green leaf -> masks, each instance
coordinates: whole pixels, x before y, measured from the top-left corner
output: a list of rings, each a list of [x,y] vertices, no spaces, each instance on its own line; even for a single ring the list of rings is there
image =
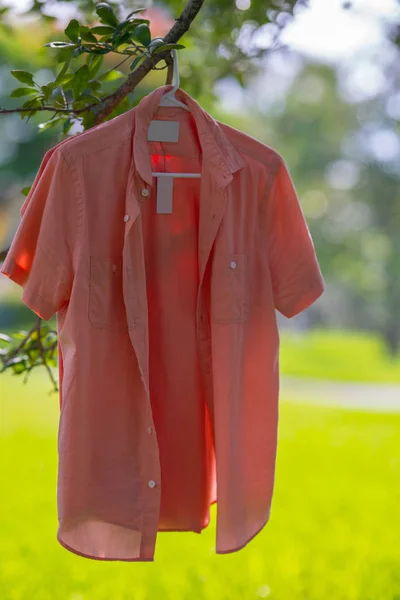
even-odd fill
[[[76,100],[72,103],[72,108],[77,110],[82,109],[86,107],[87,103],[84,97],[82,96]]]
[[[163,45],[156,47],[152,53],[152,54],[156,54],[165,50],[170,49],[168,50],[175,49],[182,49],[186,47],[180,44],[163,44]]]
[[[130,66],[130,70],[134,70],[139,63],[144,57],[144,54],[139,54],[133,61]]]
[[[98,79],[103,82],[115,81],[115,80],[125,76],[125,74],[117,70],[112,70],[100,76]]]
[[[57,76],[54,82],[55,86],[59,85],[60,84],[67,70],[69,65],[70,59],[68,59],[64,64]]]
[[[134,10],[130,13],[127,15],[126,19],[129,19],[132,15],[137,13],[138,12],[145,10],[144,6],[143,8],[138,8]]]
[[[130,43],[131,41],[131,35],[129,31],[124,31],[119,34],[119,35],[114,38],[113,38],[112,42],[115,48],[125,43]]]
[[[145,24],[140,24],[133,30],[131,35],[144,46],[148,46],[151,40],[151,36],[149,27]]]
[[[46,122],[40,123],[39,126],[38,124],[39,132],[45,131],[50,128],[55,126],[58,125],[59,122],[63,120],[62,116],[61,118],[59,117],[60,118],[55,118],[50,120]]]
[[[59,49],[57,55],[56,61],[58,64],[62,63],[67,62],[71,59],[74,48],[74,45],[69,46],[71,47],[61,48]]]
[[[134,20],[129,20],[129,25],[125,28],[129,30],[133,28],[134,28],[140,24],[145,24],[150,25],[150,21],[147,19],[132,19]]]
[[[51,331],[50,329],[50,325],[47,323],[43,323],[42,322],[41,327],[42,339],[44,334],[46,334],[47,337],[50,334],[54,336],[54,338],[57,338],[57,333]]]
[[[72,57],[75,58],[82,54],[84,51],[85,53],[85,47],[81,45],[78,45],[74,50],[72,54]]]
[[[17,362],[14,362],[11,366],[12,369],[15,374],[19,374],[25,371],[27,367],[27,364],[25,359],[22,359]]]
[[[20,330],[17,332],[13,333],[13,337],[16,339],[21,339],[21,340],[26,338],[28,334],[28,331],[24,330]]]
[[[68,83],[69,84],[70,84],[74,78],[74,73],[67,73],[59,80],[58,84],[64,87],[69,87]]]
[[[112,26],[117,26],[118,21],[115,15],[111,6],[104,2],[102,2],[98,4],[97,3],[95,11],[99,17],[102,22]]]
[[[41,106],[40,97],[39,95],[32,98],[31,98],[24,103],[21,108],[31,107],[35,105],[36,106],[40,107]]]
[[[153,39],[148,46],[148,48],[151,53],[155,53],[154,52],[157,47],[164,46],[166,45],[163,40],[159,39]]]
[[[10,72],[13,76],[14,77],[21,82],[31,86],[34,86],[33,76],[34,75],[26,71],[20,70],[11,70]]]
[[[21,189],[21,192],[24,196],[28,196],[30,190],[32,186],[27,186]]]
[[[10,344],[14,343],[13,342],[13,339],[9,336],[5,334],[1,334],[0,332],[0,343],[3,342]]]
[[[88,87],[91,91],[95,92],[101,88],[101,82],[96,80],[89,81],[88,86]]]
[[[56,367],[57,365],[56,359],[53,357],[48,357],[47,360],[48,365],[53,366],[51,367]]]
[[[74,46],[74,44],[67,42],[59,41],[56,41],[52,42],[44,44],[45,47],[58,48],[64,48]]]
[[[111,43],[113,38],[111,35],[107,35],[100,38],[99,43],[106,44]]]
[[[114,30],[113,36],[114,40],[123,30],[129,23],[129,20],[125,20],[119,23],[118,24]]]
[[[72,91],[74,99],[77,99],[82,93],[87,86],[89,78],[89,67],[85,64],[76,71],[75,76],[72,82]]]
[[[51,95],[54,88],[54,83],[52,82],[50,83],[42,86],[41,89],[46,101],[48,100]]]
[[[31,109],[26,111],[21,111],[20,115],[22,120],[25,117],[32,117],[37,114],[37,110],[31,110],[34,108],[38,108],[43,105],[42,104],[40,100],[40,96],[36,96],[33,98],[31,98],[25,102],[23,104],[21,108]]]
[[[11,92],[10,97],[20,97],[24,96],[37,94],[37,90],[33,88],[25,87],[21,87],[15,89]]]
[[[96,104],[97,103],[101,102],[101,98],[98,97],[86,92],[84,92],[81,96],[81,98],[86,98],[90,99],[95,100]]]
[[[64,120],[63,129],[63,134],[66,135],[71,128],[73,124],[70,118],[68,118]]]
[[[82,124],[85,130],[89,129],[90,128],[94,125],[95,121],[95,115],[93,111],[88,111],[84,113],[83,112]]]
[[[103,25],[104,26],[96,26],[91,28],[90,31],[94,34],[102,35],[109,34],[113,34],[114,30],[114,27],[107,26]]]
[[[21,111],[20,114],[22,119],[27,116],[29,118],[37,114],[38,111],[32,110],[27,110],[25,111]],[[30,107],[33,108],[33,106]]]
[[[110,53],[112,49],[99,46],[85,45],[87,46],[83,47],[85,52],[89,52],[89,53],[98,55],[102,55]]]
[[[84,26],[81,25],[79,29],[79,33],[82,39],[86,41],[97,43],[97,39],[89,29],[88,27]]]
[[[104,59],[104,55],[89,55],[88,60],[89,58],[88,64],[90,76],[90,78],[96,77],[95,76],[101,67],[103,63]]]
[[[141,19],[135,19],[127,18],[118,24],[114,30],[113,39],[114,41],[118,37],[124,35],[124,32],[130,29],[134,28],[140,24],[147,23],[145,24],[149,25],[149,20]]]
[[[75,42],[78,42],[79,32],[80,27],[79,22],[75,19],[71,19],[67,27],[65,28],[64,32],[68,38]]]
[[[66,108],[68,107],[64,105],[64,97],[60,94],[56,94],[53,98],[54,106],[58,108]],[[68,93],[64,95],[67,96],[69,96],[69,91]]]
[[[33,365],[34,365],[39,358],[41,354],[39,349],[33,349],[29,351],[28,359],[30,364]]]

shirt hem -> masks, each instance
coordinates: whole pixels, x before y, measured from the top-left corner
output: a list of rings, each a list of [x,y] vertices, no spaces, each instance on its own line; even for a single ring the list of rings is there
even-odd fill
[[[57,534],[56,538],[60,545],[69,551],[79,556],[90,559],[94,560],[105,561],[111,561],[134,562],[155,562],[154,557],[146,558],[125,558],[103,557],[98,557],[83,553],[73,548],[60,539],[60,538]]]
[[[239,546],[231,549],[223,550],[217,550],[216,548],[216,554],[225,554],[232,553],[238,551],[242,549],[258,535],[266,525],[268,522],[270,517],[268,516],[267,518],[262,524],[256,532],[242,544]]]
[[[203,530],[207,528],[208,526],[203,527],[205,528],[199,529],[174,529],[166,529],[164,528],[158,529],[158,532],[188,532],[201,534]]]

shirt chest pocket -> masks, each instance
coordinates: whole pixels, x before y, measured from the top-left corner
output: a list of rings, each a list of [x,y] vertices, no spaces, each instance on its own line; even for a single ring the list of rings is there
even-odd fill
[[[218,323],[240,323],[245,322],[248,316],[250,308],[249,274],[248,267],[248,258],[246,254],[231,254],[214,261],[212,268],[211,283],[211,321]]]
[[[90,256],[90,274],[89,289],[88,316],[93,327],[100,329],[106,329],[121,330],[128,329],[125,307],[123,292],[123,282],[122,271],[123,265],[121,256],[113,257],[100,257]]]

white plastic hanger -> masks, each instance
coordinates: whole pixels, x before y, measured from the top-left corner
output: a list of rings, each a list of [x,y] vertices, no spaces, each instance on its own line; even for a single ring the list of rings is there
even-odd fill
[[[188,106],[180,101],[175,97],[175,91],[179,88],[180,80],[179,76],[178,57],[177,50],[172,48],[173,66],[173,79],[174,83],[172,89],[162,95],[159,106],[165,106],[180,107],[190,112],[190,110]],[[173,177],[196,178],[201,178],[201,173],[183,173],[157,172],[153,172],[152,175],[156,177]]]

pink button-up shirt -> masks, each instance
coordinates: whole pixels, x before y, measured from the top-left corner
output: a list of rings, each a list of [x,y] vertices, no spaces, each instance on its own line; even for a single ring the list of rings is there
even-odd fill
[[[21,210],[21,220],[1,272],[23,287],[22,301],[46,321],[57,314],[59,361],[60,403],[57,498],[59,522],[57,539],[67,550],[88,558],[127,561],[154,561],[157,531],[201,531],[210,524],[210,506],[217,501],[216,553],[230,553],[244,547],[268,522],[273,494],[278,422],[279,340],[275,309],[290,318],[309,306],[323,293],[324,285],[313,243],[287,167],[278,152],[242,132],[213,119],[185,92],[179,88],[175,95],[191,109],[157,106],[162,96],[171,86],[160,86],[124,114],[58,144],[47,152]],[[201,172],[201,179],[174,178],[172,213],[163,215],[156,211],[156,182],[153,171]],[[179,143],[147,141],[149,122],[154,119],[179,121]]]

